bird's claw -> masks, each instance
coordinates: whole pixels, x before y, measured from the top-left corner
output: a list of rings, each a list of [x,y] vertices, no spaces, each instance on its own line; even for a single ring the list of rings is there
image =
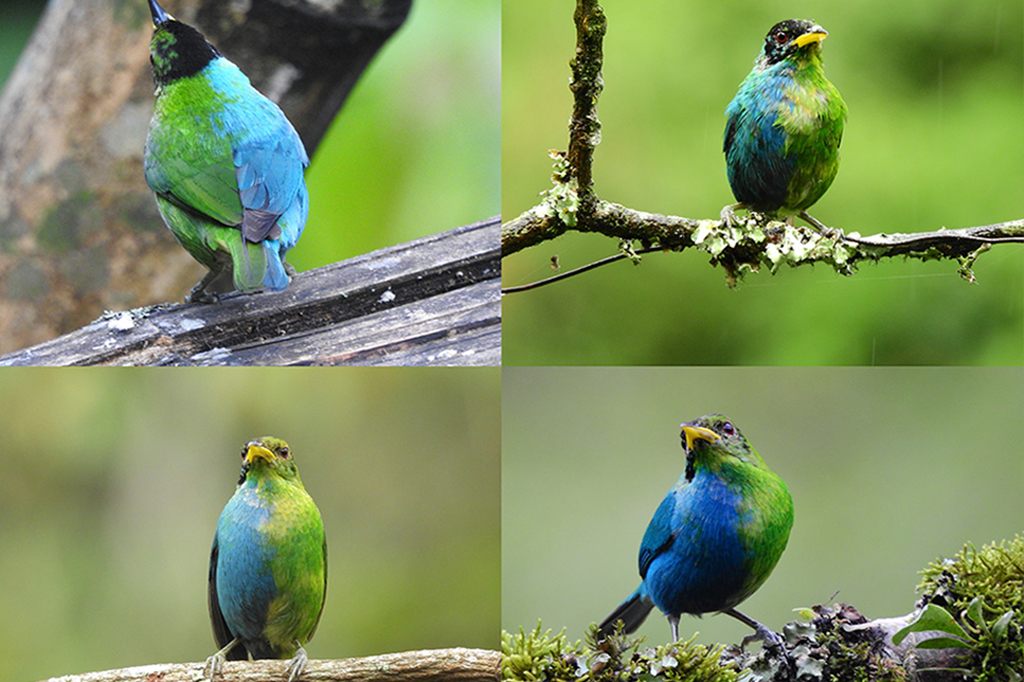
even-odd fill
[[[207,658],[203,670],[203,679],[213,681],[215,676],[219,674],[226,659],[225,655],[219,652]]]
[[[745,636],[741,642],[741,649],[745,649],[747,645],[754,641],[761,641],[763,650],[767,651],[770,654],[780,656],[790,670],[793,670],[794,662],[789,653],[786,647],[784,638],[780,635],[762,624],[758,624],[753,634]]]
[[[735,226],[736,220],[735,211],[746,206],[742,203],[737,203],[724,206],[720,213],[720,218],[725,228],[731,228]]]
[[[835,228],[830,228],[819,221],[805,211],[804,211],[799,214],[801,218],[807,222],[817,231],[824,236],[838,240],[845,238],[842,230]]]
[[[745,649],[747,645],[755,641],[761,641],[766,648],[780,648],[784,651],[785,650],[783,637],[762,624],[758,624],[755,629],[754,633],[744,637],[741,643],[741,648]]]
[[[289,673],[288,682],[295,682],[302,673],[308,661],[308,657],[302,646],[300,645],[294,657],[289,661],[287,669]]]
[[[196,286],[185,299],[186,303],[208,304],[218,302],[219,298],[217,294],[205,291],[203,287]]]

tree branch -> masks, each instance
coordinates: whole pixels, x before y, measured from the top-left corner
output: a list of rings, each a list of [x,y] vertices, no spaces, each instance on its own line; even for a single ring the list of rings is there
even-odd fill
[[[464,682],[496,682],[499,678],[500,652],[482,649],[452,648],[448,649],[414,651],[338,660],[309,660],[300,679],[306,682],[439,682],[443,681]],[[56,677],[44,682],[193,682],[203,679],[204,663],[150,665]],[[225,662],[217,682],[261,682],[287,679],[284,661],[258,660],[239,662]]]
[[[576,57],[571,61],[572,77],[569,85],[575,99],[570,127],[570,141],[567,160],[574,172],[580,196],[589,198],[592,193],[592,163],[594,149],[600,141],[600,123],[597,117],[596,105],[603,87],[601,71],[603,57],[602,46],[606,28],[606,18],[597,0],[579,0],[574,16],[577,32]]]
[[[570,87],[575,100],[569,127],[568,152],[550,152],[554,160],[553,187],[543,193],[544,201],[501,226],[502,257],[553,239],[569,231],[598,233],[620,240],[620,250],[636,262],[631,243],[639,242],[643,250],[655,247],[673,252],[695,247],[710,253],[712,263],[723,267],[731,286],[746,272],[766,267],[774,273],[782,263],[792,266],[824,262],[843,274],[852,274],[856,263],[900,256],[923,260],[958,259],[960,275],[973,282],[971,267],[976,257],[996,243],[1024,243],[1024,219],[991,225],[906,234],[877,234],[865,238],[854,232],[847,235],[836,229],[829,233],[770,220],[759,214],[751,214],[731,228],[718,219],[696,219],[643,212],[599,199],[593,188],[592,167],[594,149],[601,139],[596,107],[603,85],[601,70],[603,62],[602,43],[606,28],[606,18],[597,0],[577,0],[574,17],[577,30],[577,42]]]

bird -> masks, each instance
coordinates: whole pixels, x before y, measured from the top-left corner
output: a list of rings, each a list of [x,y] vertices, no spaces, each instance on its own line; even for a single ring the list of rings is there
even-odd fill
[[[242,448],[242,466],[237,488],[219,516],[211,552],[208,581],[208,605],[214,636],[220,650],[206,660],[207,679],[212,680],[226,660],[267,659],[289,659],[289,682],[299,678],[308,660],[303,646],[313,637],[325,603],[327,572],[327,548],[322,519],[318,508],[304,488],[287,442],[268,436],[248,441]]]
[[[638,588],[599,625],[599,639],[605,639],[621,626],[624,633],[635,632],[655,606],[667,616],[673,641],[679,641],[678,628],[681,614],[727,613],[755,630],[742,644],[758,639],[769,645],[782,644],[781,636],[735,609],[767,580],[786,547],[794,516],[792,499],[784,481],[772,471],[735,425],[721,414],[710,414],[681,425],[681,437],[686,456],[685,471],[660,504],[644,534],[639,550],[639,571],[642,581]]]
[[[830,187],[838,171],[840,146],[847,113],[847,106],[836,88],[824,75],[821,48],[822,42],[829,33],[819,25],[809,20],[787,20],[775,24],[768,33],[753,69],[741,84],[737,93],[726,109],[727,121],[723,146],[726,159],[728,180],[737,202],[722,208],[721,218],[726,225],[732,225],[737,209],[746,209],[775,217],[784,217],[791,225],[793,215],[798,215],[819,230],[828,231],[825,226],[807,213],[807,209],[817,202]]]
[[[186,301],[209,303],[233,288],[243,292],[286,289],[296,270],[283,259],[297,242],[308,218],[309,200],[303,173],[310,160],[299,136],[278,105],[256,90],[240,69],[225,57],[196,29],[175,19],[154,0],[148,0],[154,28],[149,55],[156,88],[156,99],[145,146],[144,167],[146,182],[155,195],[159,212],[176,240],[209,271],[193,288]]]

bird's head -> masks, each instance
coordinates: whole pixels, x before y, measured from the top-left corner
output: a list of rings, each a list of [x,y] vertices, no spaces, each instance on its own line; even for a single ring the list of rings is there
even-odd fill
[[[787,59],[792,60],[800,57],[820,54],[821,43],[828,34],[824,28],[812,21],[792,19],[780,22],[773,26],[766,36],[761,58],[767,66],[775,64]]]
[[[154,78],[158,86],[164,85],[178,79],[195,75],[221,54],[205,38],[198,30],[177,20],[159,5],[156,0],[148,0],[154,27],[150,50],[150,59]]]
[[[286,442],[277,438],[268,436],[251,440],[243,446],[241,451],[242,465],[239,485],[246,481],[247,477],[252,474],[258,477],[265,476],[276,476],[288,481],[295,482],[301,486],[297,467],[291,455],[290,448]]]
[[[715,468],[724,465],[733,465],[744,463],[764,468],[764,462],[742,434],[723,414],[708,414],[688,423],[681,424],[681,433],[682,445],[687,454],[686,479],[693,479],[697,463]]]

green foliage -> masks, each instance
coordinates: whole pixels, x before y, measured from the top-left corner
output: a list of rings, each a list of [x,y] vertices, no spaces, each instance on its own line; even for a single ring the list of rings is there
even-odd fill
[[[527,633],[521,627],[517,635],[502,631],[502,680],[508,682],[569,681],[592,682],[620,682],[661,679],[673,682],[733,682],[739,678],[733,664],[721,663],[723,647],[695,644],[694,639],[641,650],[642,638],[614,635],[603,641],[597,641],[598,627],[592,624],[587,633],[586,643],[568,641],[563,631],[553,637],[550,630],[542,632],[540,621],[537,628]]]
[[[917,648],[926,649],[953,647],[970,649],[971,655],[965,662],[965,671],[971,678],[983,681],[1007,680],[1020,681],[1024,670],[1024,543],[1024,536],[1019,535],[1009,542],[1003,541],[984,546],[980,551],[968,543],[953,559],[933,562],[922,572],[924,579],[919,588],[924,591],[924,608],[912,623],[894,635],[893,642],[898,645],[909,633],[935,631],[946,633],[949,637],[932,637],[916,644]]]

